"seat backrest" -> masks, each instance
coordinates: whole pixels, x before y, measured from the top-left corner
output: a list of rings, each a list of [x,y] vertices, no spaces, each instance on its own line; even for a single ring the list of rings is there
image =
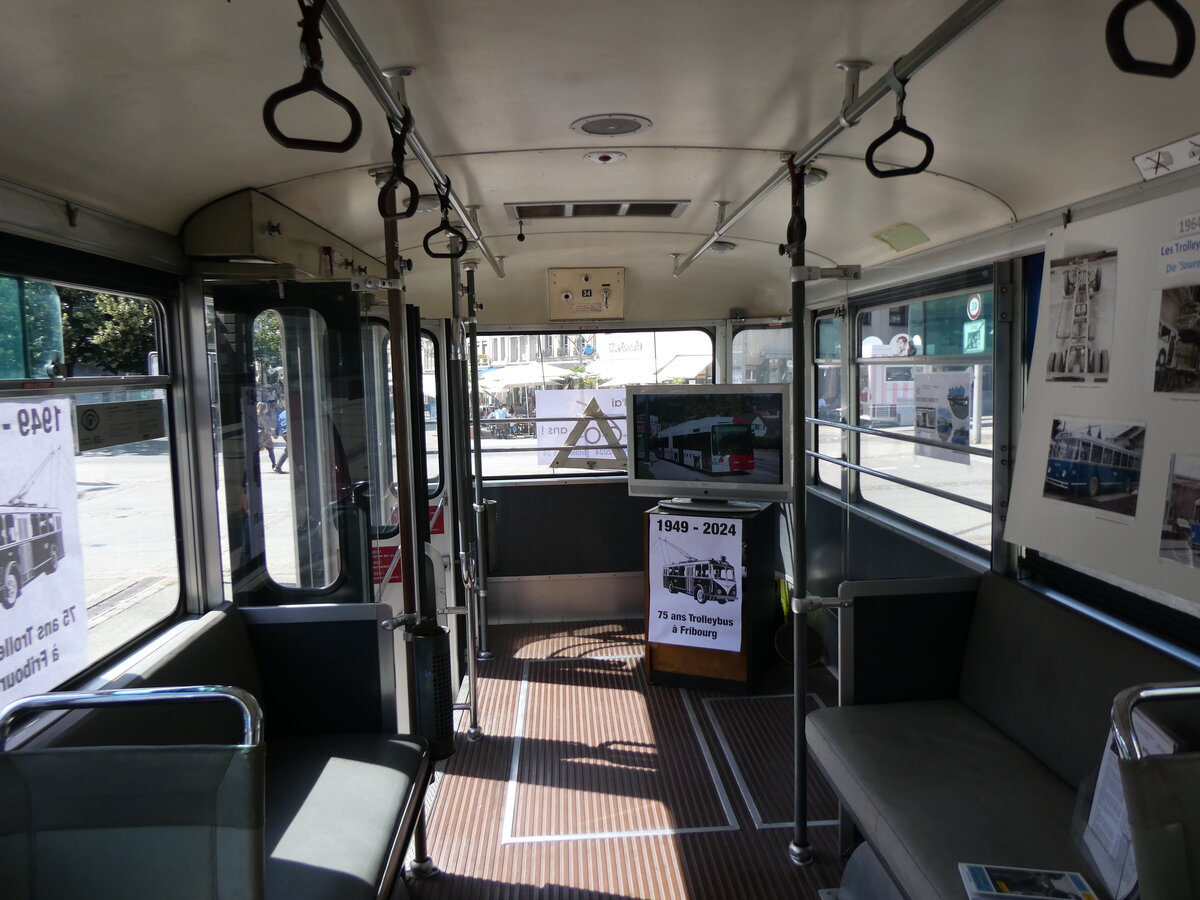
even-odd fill
[[[6,900],[83,896],[92,900],[145,900],[164,898],[244,900],[262,897],[265,867],[263,746],[205,746],[171,747],[87,747],[8,751],[0,755],[0,863]]]
[[[983,575],[968,638],[960,684],[960,698],[1076,788],[1098,765],[1105,745],[1113,699],[1119,691],[1133,684],[1197,680],[1197,670],[1132,636],[1086,616],[1010,579],[991,573]]]
[[[236,687],[248,691],[262,704],[263,687],[243,613],[228,604],[201,617],[181,638],[166,645],[113,687],[128,688],[185,685],[219,685]],[[227,704],[186,705],[153,707],[129,706],[72,713],[66,727],[52,737],[55,746],[94,746],[101,745],[234,743],[241,732],[241,721],[234,707]]]

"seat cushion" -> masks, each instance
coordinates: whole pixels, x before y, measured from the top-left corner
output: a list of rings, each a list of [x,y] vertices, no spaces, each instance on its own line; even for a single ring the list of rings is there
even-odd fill
[[[390,885],[404,847],[392,845],[396,834],[409,832],[420,804],[428,773],[428,754],[423,738],[374,734],[331,734],[271,738],[267,746],[266,795],[267,897],[294,900],[375,898],[381,886]]]
[[[970,862],[1042,868],[1066,868],[1084,872],[1095,887],[1097,882],[1069,836],[1076,790],[959,700],[946,700],[827,708],[808,715],[806,729],[810,752],[862,832],[901,887],[911,898],[962,898],[964,890],[956,864]]]

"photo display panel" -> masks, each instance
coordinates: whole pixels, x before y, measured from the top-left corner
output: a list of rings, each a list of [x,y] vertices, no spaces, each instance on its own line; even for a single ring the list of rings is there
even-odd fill
[[[1007,540],[1165,592],[1177,607],[1193,613],[1200,611],[1200,189],[1193,189],[1052,230],[1048,237],[1035,341],[1005,534]]]

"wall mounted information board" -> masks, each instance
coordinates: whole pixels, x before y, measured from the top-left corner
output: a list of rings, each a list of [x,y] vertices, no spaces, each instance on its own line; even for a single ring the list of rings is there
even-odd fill
[[[1006,539],[1173,595],[1172,604],[1195,614],[1200,606],[1200,189],[1193,189],[1052,230],[1048,237],[1041,300],[1026,403],[1021,424]]]

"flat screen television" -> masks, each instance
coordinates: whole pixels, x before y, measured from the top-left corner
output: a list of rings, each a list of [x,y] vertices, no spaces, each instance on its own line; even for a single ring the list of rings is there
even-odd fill
[[[790,384],[682,385],[628,385],[626,391],[629,495],[666,498],[669,505],[708,505],[741,501],[784,502],[792,498],[791,466]]]

